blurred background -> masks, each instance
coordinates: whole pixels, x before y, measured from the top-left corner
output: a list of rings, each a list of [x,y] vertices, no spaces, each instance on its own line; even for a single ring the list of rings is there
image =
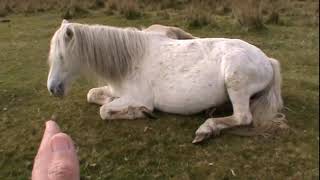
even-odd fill
[[[270,24],[297,24],[301,23],[305,25],[317,25],[319,20],[319,1],[315,0],[227,0],[22,0],[1,0],[0,5],[0,17],[4,17],[9,14],[22,13],[27,15],[41,12],[56,11],[65,19],[69,19],[89,16],[97,11],[103,12],[107,16],[114,15],[121,16],[127,19],[135,19],[144,18],[147,16],[157,16],[158,18],[169,19],[173,16],[177,16],[176,20],[184,21],[187,26],[192,27],[200,27],[208,25],[214,26],[218,26],[221,16],[230,16],[242,26],[249,29],[254,28],[260,29],[265,23]],[[289,20],[294,16],[294,22]]]

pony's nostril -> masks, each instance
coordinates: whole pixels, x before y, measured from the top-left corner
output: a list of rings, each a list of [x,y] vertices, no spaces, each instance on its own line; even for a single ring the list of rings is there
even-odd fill
[[[54,88],[52,87],[50,87],[49,90],[51,94],[54,94]]]
[[[52,95],[57,96],[63,96],[64,94],[64,84],[62,83],[53,83],[53,85],[49,87],[49,90]]]
[[[56,91],[55,94],[57,96],[63,96],[64,92],[64,87],[63,83],[59,83],[56,88],[55,91]]]
[[[63,91],[64,88],[63,83],[59,83],[57,87],[58,91]]]

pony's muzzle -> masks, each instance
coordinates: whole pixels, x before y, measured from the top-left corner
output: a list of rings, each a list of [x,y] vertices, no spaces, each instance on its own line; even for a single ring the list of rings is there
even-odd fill
[[[65,85],[61,82],[57,83],[53,83],[49,86],[51,87],[48,87],[50,93],[55,96],[58,97],[63,97],[64,95],[64,90],[65,92],[64,86]]]

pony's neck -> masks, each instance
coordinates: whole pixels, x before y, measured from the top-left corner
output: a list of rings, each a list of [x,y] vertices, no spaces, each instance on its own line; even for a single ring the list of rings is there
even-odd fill
[[[91,26],[87,25],[82,25],[78,24],[74,26],[75,35],[74,40],[75,49],[78,53],[78,59],[81,59],[83,64],[88,66],[89,69],[93,71],[98,75],[108,81],[120,81],[126,77],[132,70],[134,65],[138,63],[140,59],[142,59],[146,51],[148,38],[144,33],[135,31],[112,27],[96,25]]]

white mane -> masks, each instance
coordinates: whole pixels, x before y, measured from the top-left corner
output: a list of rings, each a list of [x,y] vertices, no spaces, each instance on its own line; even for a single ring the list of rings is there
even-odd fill
[[[101,77],[109,81],[119,81],[130,72],[134,63],[142,58],[147,48],[147,36],[142,32],[106,26],[96,25],[85,25],[73,23],[68,23],[65,28],[69,28],[73,31],[73,36],[66,50],[66,55],[71,62],[77,61],[82,65],[86,65],[91,71],[96,73]]]

